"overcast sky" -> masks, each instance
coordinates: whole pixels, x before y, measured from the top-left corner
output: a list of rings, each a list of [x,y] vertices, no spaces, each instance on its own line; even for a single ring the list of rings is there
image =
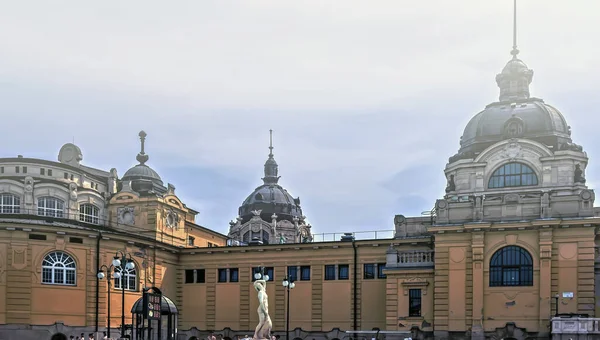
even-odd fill
[[[268,150],[268,129],[274,129],[275,157],[280,166],[281,184],[301,199],[303,209],[316,232],[393,229],[394,214],[415,215],[432,208],[436,199],[443,195],[445,184],[443,169],[449,157],[457,151],[464,127],[471,117],[499,97],[494,77],[509,59],[512,42],[512,0],[331,1],[257,1],[48,1],[4,0],[0,2],[0,76],[1,156],[22,155],[55,160],[62,144],[73,141],[83,150],[84,164],[108,170],[115,166],[121,176],[132,165],[139,150],[138,131],[144,129],[148,134],[146,150],[150,156],[148,164],[158,171],[165,183],[174,183],[178,195],[191,207],[200,211],[197,223],[224,233],[242,201],[260,182]],[[588,184],[600,183],[600,145],[598,135],[600,99],[598,95],[600,48],[599,2],[592,0],[521,0],[519,10],[519,55],[535,72],[530,93],[559,108],[572,128],[574,142],[582,145],[590,158],[587,174]]]

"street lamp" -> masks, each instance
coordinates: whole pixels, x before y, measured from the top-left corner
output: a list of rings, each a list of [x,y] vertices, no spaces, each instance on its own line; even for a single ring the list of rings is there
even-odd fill
[[[99,272],[97,274],[98,279],[103,280],[106,276],[107,280],[108,293],[107,300],[107,337],[110,338],[110,315],[111,311],[110,306],[111,301],[110,297],[112,282],[113,277],[111,273],[114,271],[114,266],[111,264],[110,266],[102,265],[100,268]],[[106,274],[104,273],[104,269],[106,270]]]
[[[295,284],[293,278],[288,279],[287,275],[282,282],[283,287],[287,290],[287,297],[286,318],[286,340],[289,340],[289,325],[290,305],[290,290],[294,288]]]
[[[265,268],[261,266],[256,269],[254,276],[255,280],[260,280],[269,281],[270,277],[264,273],[265,269]]]
[[[117,251],[115,256],[113,259],[112,264],[115,268],[114,279],[120,279],[121,288],[122,292],[122,304],[121,327],[121,338],[125,338],[125,292],[124,271],[125,269],[130,270],[134,269],[135,265],[132,258],[130,254],[127,254],[121,251]],[[124,269],[122,266],[123,262],[125,264]]]
[[[555,301],[555,315],[553,316],[558,317],[559,313],[559,294],[556,294],[553,298]]]

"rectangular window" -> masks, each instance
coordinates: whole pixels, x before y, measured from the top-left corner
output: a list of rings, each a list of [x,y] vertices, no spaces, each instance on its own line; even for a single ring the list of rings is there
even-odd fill
[[[23,173],[27,173],[27,167],[25,166],[23,166]]]
[[[72,173],[70,176],[70,180],[74,180],[74,176]]]
[[[195,270],[196,274],[196,283],[205,283],[205,269],[197,269]]]
[[[15,168],[15,172],[18,173],[20,172],[20,169],[17,165]]]
[[[269,276],[269,280],[267,281],[274,281],[274,267],[265,267],[264,270],[264,274]],[[251,275],[251,280],[252,282],[256,281],[255,276],[254,278],[255,273],[259,272],[260,267],[253,267],[252,270]]]
[[[68,179],[69,178],[68,173],[65,172],[64,175],[64,179]]]
[[[187,269],[189,270],[185,270],[185,282],[186,284],[193,283],[205,283],[205,270],[203,269]]]
[[[325,265],[325,280],[335,280],[335,265]]]
[[[287,275],[289,280],[296,281],[298,280],[297,270],[297,266],[288,266],[287,269]]]
[[[191,236],[189,236],[188,239],[188,245],[190,246],[194,246],[195,238]]]
[[[227,282],[227,269],[223,268],[219,268],[221,269],[218,269],[218,282],[220,283]]]
[[[38,240],[47,240],[46,235],[34,234],[29,234],[29,239]]]
[[[230,268],[229,271],[229,278],[230,278],[229,282],[238,282],[239,280],[239,272],[238,268]]]
[[[208,242],[208,246],[209,248],[214,247],[214,244],[210,242]]]
[[[385,268],[386,263],[379,263],[377,266],[377,273],[378,271],[377,277],[380,279],[385,279],[386,277],[386,273],[385,275],[383,271]]]
[[[4,173],[4,167],[0,167],[0,173]]]
[[[187,284],[194,283],[194,270],[188,269],[189,270],[185,270],[185,283]]]
[[[47,175],[50,176],[52,176],[52,169],[48,169],[47,171]]]
[[[74,243],[83,244],[83,239],[78,237],[70,237],[69,240],[70,243]]]
[[[373,264],[364,264],[364,276],[363,274],[364,279],[374,279],[375,277],[375,265]]]
[[[420,317],[421,315],[421,289],[409,289],[409,317]]]
[[[45,175],[45,169],[44,168],[40,168],[40,175]]]
[[[300,269],[301,273],[300,274],[300,280],[303,281],[308,281],[310,280],[311,272],[311,267],[309,266],[301,266]]]
[[[341,280],[348,280],[349,278],[349,265],[345,264],[343,265],[338,265],[338,279]]]

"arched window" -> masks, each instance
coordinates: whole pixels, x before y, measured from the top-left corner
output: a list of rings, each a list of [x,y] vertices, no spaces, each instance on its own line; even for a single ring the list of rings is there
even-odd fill
[[[76,264],[73,258],[66,253],[59,251],[55,251],[47,254],[44,258],[42,264],[42,283],[47,284],[70,285],[76,285]]]
[[[523,248],[516,246],[507,246],[500,249],[493,254],[490,261],[490,269],[489,274],[490,281],[489,283],[490,287],[509,286],[533,286],[533,261],[529,252]]]
[[[136,283],[137,277],[137,273],[135,268],[131,269],[126,269],[122,270],[121,267],[118,267],[114,270],[121,273],[121,278],[114,278],[114,285],[115,289],[122,289],[121,283],[124,282],[125,290],[136,291],[137,286]]]
[[[529,186],[538,185],[538,180],[534,171],[527,165],[519,163],[508,163],[496,169],[490,178],[488,186],[490,188],[499,188],[510,187]]]
[[[80,206],[80,213],[79,217],[81,221],[89,223],[98,224],[99,222],[99,208],[93,205],[89,204],[83,204],[81,205]]]
[[[20,212],[20,197],[10,194],[0,194],[0,213],[7,214],[19,214]]]
[[[43,216],[55,217],[62,218],[64,214],[64,202],[58,198],[50,197],[42,197],[38,199],[38,215]]]

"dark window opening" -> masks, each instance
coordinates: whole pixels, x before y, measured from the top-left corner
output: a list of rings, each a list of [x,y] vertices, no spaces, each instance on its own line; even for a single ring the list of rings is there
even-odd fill
[[[27,168],[28,167],[24,166],[21,168],[23,169],[23,173],[27,173]]]
[[[219,269],[218,270],[218,282],[223,283],[223,282],[227,282],[227,269],[223,268]]]
[[[538,180],[536,174],[529,166],[519,163],[508,163],[495,170],[489,180],[488,187],[491,188],[517,187],[522,186],[531,186],[538,185]]]
[[[325,280],[335,280],[335,265],[325,265]]]
[[[306,281],[310,280],[311,272],[311,267],[309,266],[301,266],[300,269],[300,280],[302,281]]]
[[[378,278],[381,279],[385,279],[386,277],[386,273],[385,275],[383,271],[385,268],[386,263],[379,263],[377,266],[378,274]]]
[[[52,169],[48,169],[47,171],[47,175],[50,176],[52,176]]]
[[[29,234],[29,239],[36,240],[45,240],[47,239],[46,235],[34,234]]]
[[[186,284],[195,283],[205,283],[205,270],[203,269],[187,269],[189,270],[185,270],[185,282]]]
[[[364,276],[363,274],[364,279],[374,279],[375,277],[375,265],[373,264],[364,264]]]
[[[348,280],[349,278],[349,265],[345,264],[343,265],[339,265],[338,268],[338,279],[341,280]]]
[[[69,240],[70,243],[74,243],[83,244],[83,239],[78,237],[70,237]]]
[[[531,255],[525,249],[518,246],[507,246],[500,249],[493,254],[490,261],[489,282],[490,287],[517,286],[533,286],[533,261]]]
[[[44,168],[40,168],[40,175],[45,175],[45,169]]]
[[[239,272],[238,268],[230,268],[229,271],[229,278],[230,278],[229,282],[238,282],[239,280]]]
[[[421,289],[409,289],[409,317],[420,317],[421,315]]]
[[[295,266],[288,266],[287,269],[287,275],[289,280],[296,281],[298,280],[297,269],[297,267]]]

